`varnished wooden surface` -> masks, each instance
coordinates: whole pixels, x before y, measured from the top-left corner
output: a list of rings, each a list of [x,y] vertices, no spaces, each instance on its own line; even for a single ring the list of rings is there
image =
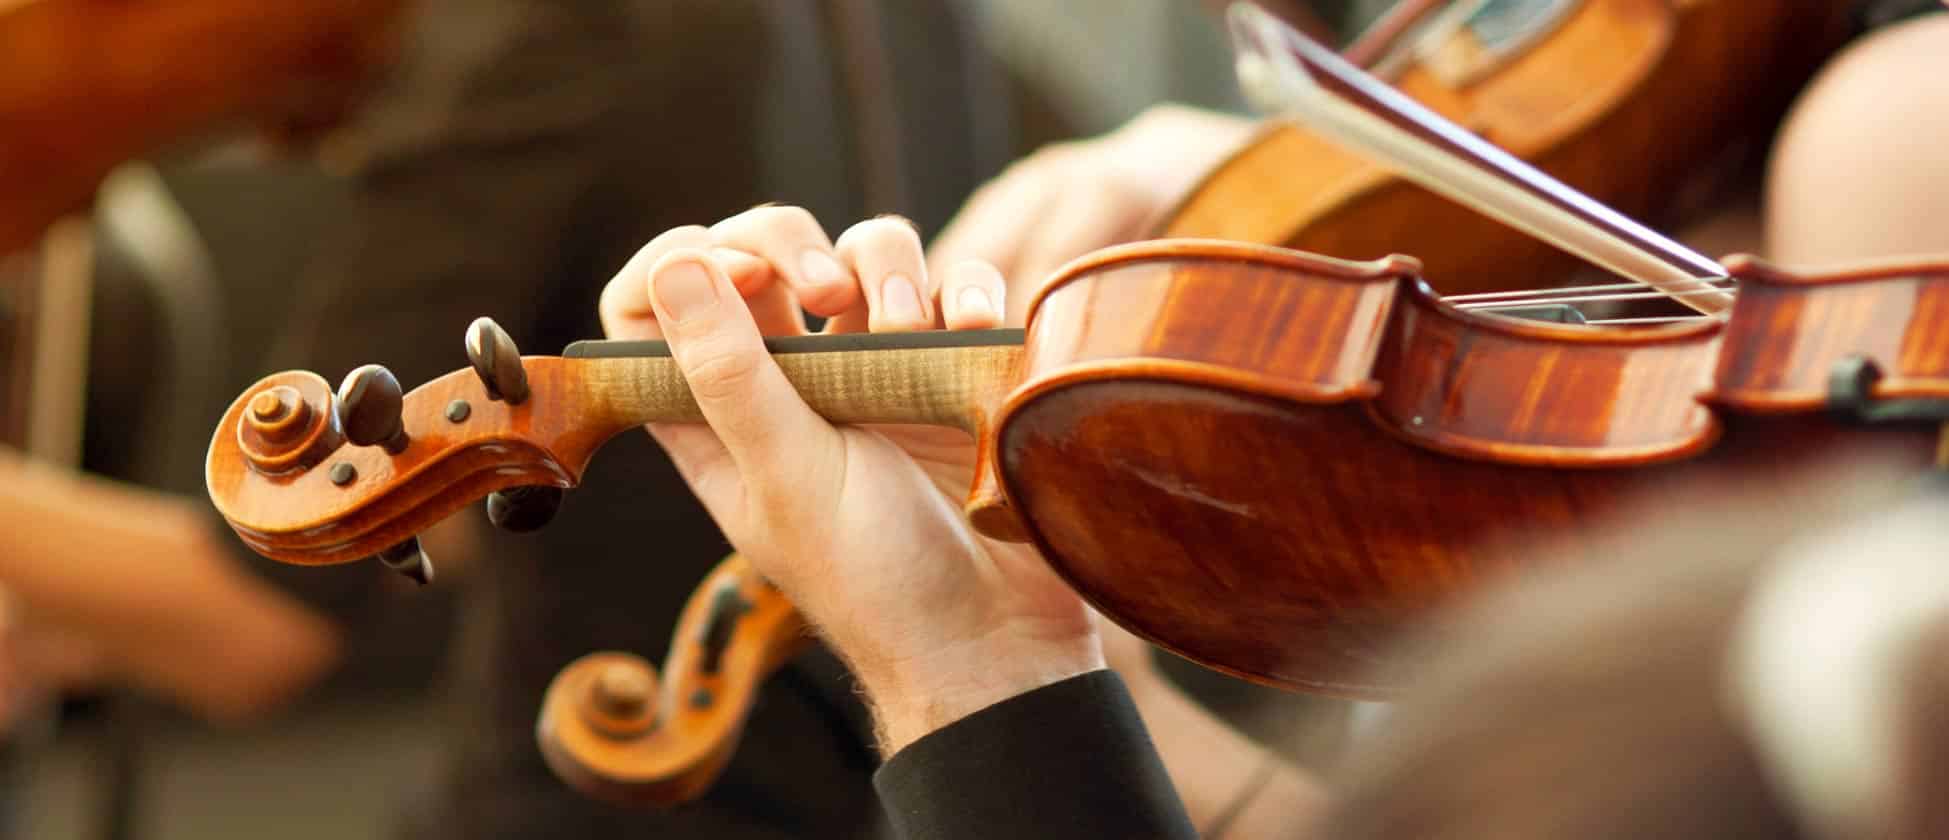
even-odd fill
[[[742,557],[733,554],[702,582],[679,617],[660,685],[654,669],[635,655],[600,652],[583,657],[558,674],[545,695],[536,730],[540,749],[549,766],[567,783],[586,794],[622,803],[674,806],[694,799],[708,790],[736,750],[755,697],[767,678],[811,641],[811,634],[794,606],[775,589],[763,582]],[[734,587],[752,608],[738,620],[715,673],[701,666],[712,599],[725,586]],[[605,678],[627,677],[625,685],[645,689],[640,706],[597,696],[597,683]]]
[[[279,137],[300,137],[328,126],[348,114],[392,52],[393,35],[410,0],[284,0],[272,6],[256,0],[172,0],[168,2],[105,2],[101,0],[41,0],[0,6],[0,148],[0,254],[26,244],[58,217],[82,209],[102,178],[117,164],[194,134],[226,127],[226,120],[254,120]]]
[[[1628,216],[1659,223],[1684,206],[1687,177],[1738,140],[1767,137],[1791,96],[1842,40],[1847,3],[1836,0],[1711,0],[1678,4],[1664,0],[1588,0],[1545,39],[1480,81],[1454,88],[1426,68],[1413,67],[1391,83],[1422,104]],[[1574,269],[1577,262],[1550,246],[1406,181],[1317,135],[1275,122],[1189,194],[1159,228],[1159,236],[1216,238],[1272,244],[1357,260],[1406,251],[1422,261],[1435,288],[1446,294],[1534,287]]]
[[[1719,421],[1697,398],[1713,388],[1711,375],[1723,323],[1712,319],[1641,329],[1600,328],[1525,321],[1461,311],[1442,304],[1418,282],[1397,300],[1372,373],[1384,385],[1369,414],[1386,429],[1421,446],[1459,456],[1508,463],[1585,467],[1628,464],[1694,453],[1715,442]]]
[[[1919,468],[1931,462],[1934,429],[1838,426],[1810,393],[1837,360],[1864,354],[1892,372],[1881,394],[1949,398],[1949,344],[1940,315],[1949,264],[1888,266],[1797,276],[1739,258],[1727,261],[1747,292],[1726,321],[1633,328],[1539,323],[1459,310],[1436,299],[1405,256],[1361,264],[1240,243],[1170,241],[1110,248],[1068,265],[1032,305],[1024,345],[788,353],[779,362],[815,409],[841,422],[935,422],[973,430],[1000,481],[978,480],[971,501],[985,534],[1033,540],[1056,569],[1106,615],[1141,635],[1209,666],[1279,686],[1360,696],[1384,693],[1390,679],[1378,657],[1399,627],[1490,576],[1514,570],[1513,546],[1534,537],[1574,546],[1576,534],[1625,500],[1684,478],[1711,478],[1734,492],[1764,492],[1782,467],[1848,446],[1891,446]],[[471,369],[432,382],[407,396],[407,450],[341,446],[314,467],[275,477],[250,466],[238,446],[237,415],[294,373],[268,379],[234,406],[211,447],[211,497],[257,550],[294,562],[337,562],[369,554],[494,489],[519,484],[571,484],[604,439],[649,420],[695,419],[695,408],[669,358],[527,358],[532,399],[517,408],[484,400]],[[455,397],[471,401],[474,414],[457,424],[438,411]],[[330,464],[355,464],[358,480],[334,487]]]
[[[288,371],[259,381],[230,407],[213,439],[206,464],[206,481],[213,503],[247,544],[269,557],[302,564],[345,563],[373,555],[496,490],[523,485],[575,486],[594,453],[615,435],[650,422],[702,422],[702,417],[674,361],[667,357],[577,358],[532,356],[524,359],[532,395],[519,406],[489,399],[471,367],[455,371],[412,390],[405,398],[402,421],[410,445],[397,455],[375,446],[336,445],[305,469],[292,472],[285,460],[253,464],[240,431],[252,400],[266,390],[303,384],[315,423],[326,423],[332,411],[325,382],[314,374]],[[907,348],[860,353],[808,352],[777,355],[781,368],[814,410],[836,422],[932,424],[979,432],[987,427],[987,415],[1014,377],[1019,346],[979,345]],[[446,412],[456,400],[469,406],[464,419],[451,421]],[[343,464],[356,474],[350,482],[336,484],[331,473]]]
[[[1717,366],[1717,383],[1711,398],[1715,403],[1748,411],[1816,409],[1825,399],[1829,370],[1846,355],[1863,354],[1877,361],[1885,375],[1874,390],[1887,398],[1939,396],[1949,384],[1949,261],[1921,264],[1904,261],[1840,271],[1811,280],[1741,255],[1725,261],[1742,288]]]
[[[1270,268],[1277,260],[1245,260],[1246,265],[1186,260],[1099,260],[1060,276],[1031,312],[1027,383],[1006,402],[996,442],[1005,490],[1032,538],[1061,573],[1107,616],[1156,643],[1216,668],[1279,686],[1354,696],[1384,696],[1390,677],[1380,656],[1400,627],[1488,577],[1514,571],[1515,546],[1531,538],[1570,539],[1625,500],[1684,478],[1711,478],[1733,492],[1764,492],[1776,471],[1804,457],[1853,446],[1892,446],[1919,467],[1930,463],[1932,429],[1859,429],[1835,425],[1816,405],[1791,414],[1715,410],[1722,342],[1765,310],[1737,307],[1729,322],[1633,329],[1524,322],[1457,310],[1435,301],[1410,277],[1350,279]],[[1882,316],[1818,331],[1859,341],[1819,339],[1824,355],[1924,347],[1909,369],[1949,363],[1927,309],[1903,310],[1915,297],[1907,280],[1882,288],[1883,303],[1852,310]],[[1876,284],[1844,272],[1798,280],[1753,281],[1816,300],[1836,290]],[[1259,351],[1268,323],[1287,325],[1287,342],[1332,350],[1314,355]],[[1383,290],[1373,309],[1350,304],[1349,288]],[[1123,318],[1106,319],[1086,301],[1113,299]],[[1374,327],[1356,341],[1347,325],[1371,321]],[[1765,338],[1794,344],[1797,335],[1777,332]],[[1936,381],[1932,393],[1949,397],[1949,381]],[[1823,362],[1787,354],[1816,370]]]

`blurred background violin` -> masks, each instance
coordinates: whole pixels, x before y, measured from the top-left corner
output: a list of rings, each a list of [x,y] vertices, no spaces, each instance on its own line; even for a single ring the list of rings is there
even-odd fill
[[[1692,223],[1731,199],[1728,189],[1747,188],[1781,115],[1812,74],[1850,35],[1854,2],[1836,0],[1421,0],[1396,4],[1342,52],[1348,60],[1444,117],[1612,208],[1661,230]],[[1351,259],[1372,259],[1403,250],[1415,254],[1444,294],[1492,292],[1574,281],[1583,265],[1570,255],[1433,192],[1296,124],[1271,120],[1251,142],[1209,173],[1154,230],[1160,237],[1207,237],[1278,245]]]
[[[410,0],[362,0],[265,4],[227,0],[0,0],[0,224],[0,455],[66,471],[82,468],[91,396],[90,365],[96,343],[154,361],[165,355],[146,352],[145,341],[173,329],[165,344],[179,368],[154,363],[143,374],[155,392],[140,421],[160,439],[179,432],[199,415],[198,385],[215,379],[214,357],[187,335],[217,341],[202,258],[148,169],[131,161],[239,131],[253,132],[270,146],[293,151],[315,144],[351,114],[382,76]],[[45,770],[62,700],[8,672],[0,836],[21,836],[35,825],[17,797],[40,782],[29,770]],[[90,830],[99,838],[124,838],[134,833],[139,702],[111,693]],[[70,614],[68,595],[43,578],[26,581],[0,580],[9,635],[39,620],[38,611]],[[171,457],[150,451],[133,457],[136,471],[154,477]],[[119,322],[116,336],[91,334],[102,317]],[[155,315],[168,329],[148,330],[129,314]]]
[[[151,155],[166,147],[240,127],[253,127],[274,143],[295,147],[314,142],[349,116],[388,65],[409,0],[293,0],[269,15],[262,4],[238,0],[134,0],[0,0],[0,54],[7,57],[0,83],[0,124],[8,127],[0,149],[0,181],[10,185],[0,200],[0,254],[31,243],[53,219],[85,208],[108,171],[130,159]]]

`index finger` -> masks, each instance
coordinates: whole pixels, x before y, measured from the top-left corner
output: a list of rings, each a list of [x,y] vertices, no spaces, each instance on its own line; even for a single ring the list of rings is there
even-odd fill
[[[764,295],[776,284],[771,265],[759,256],[729,248],[711,246],[712,236],[708,228],[692,225],[669,230],[655,238],[634,254],[604,287],[599,298],[598,309],[605,336],[614,340],[661,340],[664,335],[651,304],[648,284],[650,268],[665,255],[680,249],[708,249],[711,257],[745,296]],[[793,305],[788,297],[780,306]]]
[[[665,337],[652,306],[648,284],[650,268],[664,255],[680,249],[709,249],[712,237],[707,227],[692,225],[672,229],[654,238],[633,255],[605,286],[599,297],[598,314],[606,337],[615,340],[657,340]]]

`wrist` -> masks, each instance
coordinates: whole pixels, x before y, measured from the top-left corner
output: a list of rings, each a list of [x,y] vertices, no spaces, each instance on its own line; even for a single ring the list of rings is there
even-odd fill
[[[988,638],[973,640],[869,674],[859,675],[872,707],[882,754],[889,757],[929,734],[991,706],[1076,676],[1106,667],[1099,644],[1093,634],[1059,640],[1006,638]]]

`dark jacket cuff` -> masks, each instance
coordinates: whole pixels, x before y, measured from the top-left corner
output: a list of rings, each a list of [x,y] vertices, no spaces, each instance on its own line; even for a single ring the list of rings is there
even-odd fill
[[[1110,837],[1189,838],[1197,837],[1126,687],[1114,671],[1098,669],[993,705],[924,737],[892,757],[875,775],[874,782],[897,836],[911,840],[956,840],[960,838]]]

